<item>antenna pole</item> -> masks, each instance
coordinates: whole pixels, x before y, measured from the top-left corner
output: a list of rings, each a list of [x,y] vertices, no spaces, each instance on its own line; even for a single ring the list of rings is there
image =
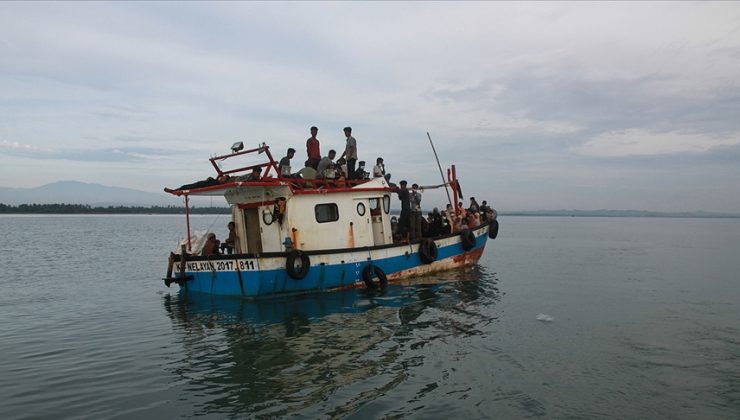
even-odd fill
[[[452,201],[449,190],[447,182],[445,179],[441,165],[439,161],[438,156],[430,135],[427,131],[427,135],[435,157],[440,173],[447,195],[449,203],[452,205]]]

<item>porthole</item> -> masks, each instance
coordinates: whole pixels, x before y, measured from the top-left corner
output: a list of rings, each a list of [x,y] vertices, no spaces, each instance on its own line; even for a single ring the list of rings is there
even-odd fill
[[[390,211],[390,196],[388,195],[384,195],[383,198],[383,205],[384,211],[387,215]]]
[[[363,216],[365,215],[366,209],[365,204],[361,202],[357,204],[357,211],[358,215]]]
[[[267,225],[269,225],[273,223],[274,222],[274,218],[272,213],[270,210],[266,209],[263,212],[263,222]]]

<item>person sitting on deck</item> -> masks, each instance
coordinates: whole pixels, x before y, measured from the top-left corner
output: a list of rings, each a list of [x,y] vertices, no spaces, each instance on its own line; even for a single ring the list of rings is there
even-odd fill
[[[207,236],[207,240],[204,245],[201,252],[201,256],[219,255],[219,246],[220,242],[216,238],[216,234],[211,232]]]
[[[298,171],[295,175],[305,180],[312,180],[316,179],[317,175],[317,171],[312,165],[311,159],[305,162],[305,167]]]
[[[287,151],[287,155],[280,160],[279,164],[280,174],[285,177],[291,177],[291,169],[290,160],[294,157],[295,153],[295,149],[289,148]]]
[[[317,178],[329,178],[333,179],[335,177],[334,164],[333,160],[336,155],[336,151],[332,149],[326,157],[322,158],[318,165],[317,172]]]
[[[475,212],[473,213],[469,213],[468,216],[468,225],[471,229],[479,226],[480,224],[480,218],[479,213]]]
[[[229,233],[228,237],[223,244],[221,244],[220,248],[222,252],[225,251],[229,254],[232,254],[235,248],[237,238],[235,228],[235,224],[233,221],[228,223],[228,227]]]

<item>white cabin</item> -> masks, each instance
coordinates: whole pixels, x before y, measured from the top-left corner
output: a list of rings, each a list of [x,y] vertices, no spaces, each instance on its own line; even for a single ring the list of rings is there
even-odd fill
[[[250,185],[244,182],[223,192],[227,202],[232,205],[232,213],[238,238],[235,253],[256,253],[283,252],[293,249],[307,250],[348,249],[393,244],[390,216],[391,189],[384,178],[376,178],[353,187],[318,189],[292,189],[287,185]],[[284,198],[284,206],[280,204]]]

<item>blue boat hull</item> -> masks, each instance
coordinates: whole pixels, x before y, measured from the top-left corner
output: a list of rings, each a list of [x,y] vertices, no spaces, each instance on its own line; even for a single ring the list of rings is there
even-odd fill
[[[488,237],[488,224],[473,229],[475,240],[471,249],[465,250],[460,235],[449,235],[433,239],[438,249],[437,257],[433,262],[424,264],[419,252],[420,242],[389,246],[314,252],[306,251],[310,259],[310,267],[306,276],[301,279],[291,278],[286,269],[287,254],[273,255],[220,255],[207,258],[195,257],[185,262],[185,281],[179,281],[180,287],[188,292],[248,298],[259,298],[279,295],[294,294],[364,286],[363,271],[370,264],[381,269],[391,283],[412,276],[423,275],[475,263],[483,253]]]

